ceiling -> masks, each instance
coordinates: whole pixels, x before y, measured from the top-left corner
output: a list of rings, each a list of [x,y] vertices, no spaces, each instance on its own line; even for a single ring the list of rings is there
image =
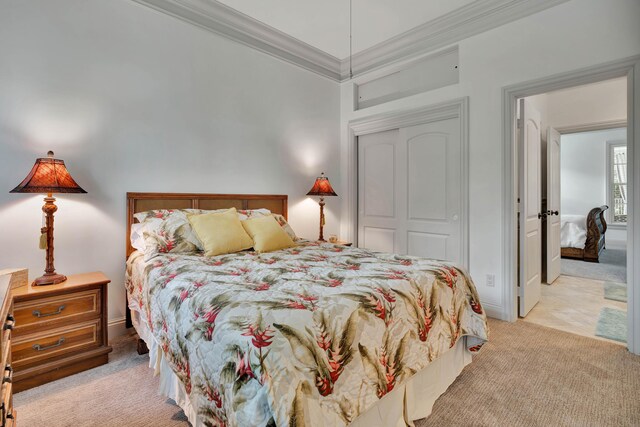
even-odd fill
[[[219,2],[336,57],[342,59],[349,57],[349,0],[218,0]],[[359,52],[454,10],[479,0],[353,0],[353,53]]]

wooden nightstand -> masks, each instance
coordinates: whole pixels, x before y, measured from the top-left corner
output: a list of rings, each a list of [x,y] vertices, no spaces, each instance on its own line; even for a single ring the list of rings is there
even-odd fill
[[[13,330],[12,347],[12,356],[14,373],[13,384],[15,393],[101,365],[108,362],[108,354],[112,349],[108,344],[107,315],[107,286],[110,281],[102,272],[95,272],[68,276],[67,280],[59,284],[34,287],[30,286],[14,291],[14,314],[16,325]]]

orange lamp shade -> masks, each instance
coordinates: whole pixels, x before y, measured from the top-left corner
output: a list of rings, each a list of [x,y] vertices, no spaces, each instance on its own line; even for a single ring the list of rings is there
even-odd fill
[[[67,169],[63,160],[53,158],[54,153],[49,150],[47,158],[38,158],[29,174],[20,184],[10,191],[12,193],[43,193],[47,194],[60,193],[87,193],[73,179]]]
[[[309,196],[322,196],[320,197],[329,196],[337,196],[330,183],[328,179],[323,172],[321,176],[317,177],[315,182],[312,188],[307,194]]]

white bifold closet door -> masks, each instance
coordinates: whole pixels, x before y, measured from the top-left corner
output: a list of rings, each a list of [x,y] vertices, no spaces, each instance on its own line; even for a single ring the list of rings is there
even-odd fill
[[[397,253],[458,262],[462,262],[462,221],[461,214],[462,172],[460,168],[462,152],[459,117],[413,126],[360,136],[358,140],[358,246],[380,251]]]

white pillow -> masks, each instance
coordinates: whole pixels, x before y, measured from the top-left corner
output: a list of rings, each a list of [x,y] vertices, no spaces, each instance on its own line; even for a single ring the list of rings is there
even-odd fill
[[[131,231],[130,238],[131,246],[135,249],[139,251],[144,252],[145,245],[144,241],[144,237],[143,235],[145,226],[141,223],[135,223],[131,225]]]
[[[202,249],[200,243],[187,218],[187,215],[193,213],[200,213],[200,210],[194,209],[173,209],[169,210],[155,210],[137,213],[133,217],[145,226],[142,231],[142,235],[144,239],[144,251],[145,261],[161,254],[194,253]]]

